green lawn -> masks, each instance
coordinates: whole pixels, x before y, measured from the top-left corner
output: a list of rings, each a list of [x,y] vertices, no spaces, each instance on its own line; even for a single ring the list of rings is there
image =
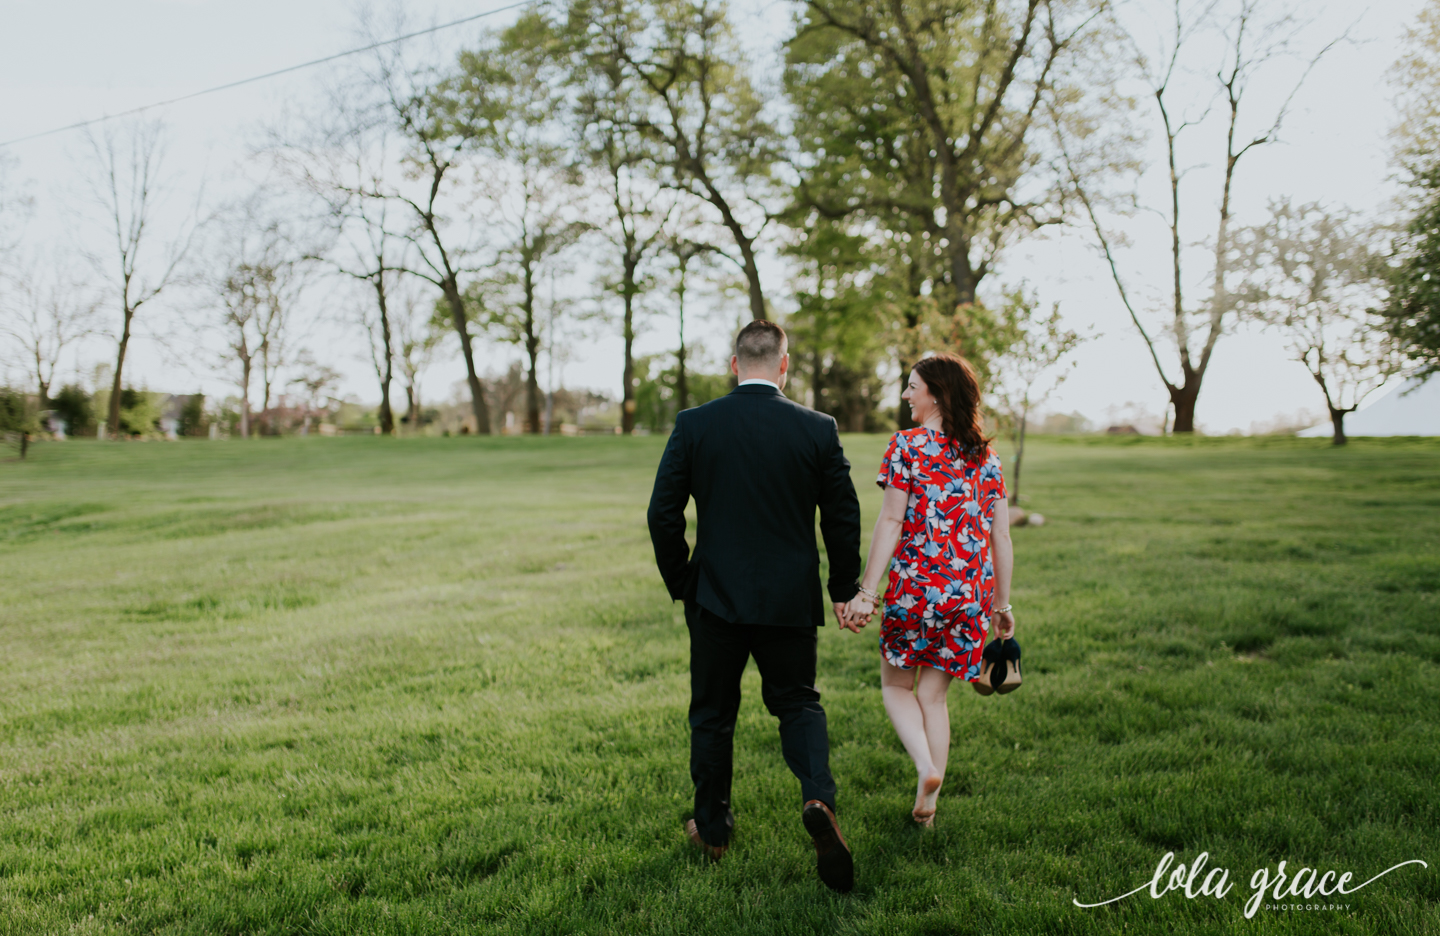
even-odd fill
[[[1050,523],[1016,531],[1016,604],[1029,675],[1018,694],[983,699],[961,685],[951,693],[955,748],[934,831],[912,824],[913,772],[882,712],[874,634],[822,633],[820,685],[829,714],[842,824],[857,855],[857,891],[837,897],[817,883],[797,795],[751,668],[737,737],[736,838],[723,863],[710,867],[681,838],[691,794],[687,770],[687,645],[682,621],[655,574],[643,514],[662,438],[342,440],[36,445],[28,462],[0,466],[0,933],[1112,933],[1440,933],[1440,442],[1358,440],[1339,452],[1321,440],[1041,440],[1027,457],[1025,492]],[[1352,885],[1404,860],[1418,859],[1325,910],[1244,910],[1253,871],[1280,863],[1354,873]],[[1231,869],[1226,899],[1136,896],[1104,908],[1076,909],[1143,885],[1167,850]],[[880,501],[872,477],[885,438],[846,437],[869,526]]]

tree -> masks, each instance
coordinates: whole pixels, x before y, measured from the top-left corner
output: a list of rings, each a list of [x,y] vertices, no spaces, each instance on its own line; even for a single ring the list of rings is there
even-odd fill
[[[482,384],[475,368],[473,345],[462,277],[477,272],[466,262],[477,252],[477,243],[457,232],[456,220],[448,214],[458,197],[457,182],[467,150],[486,134],[496,113],[485,84],[493,73],[448,75],[406,65],[401,59],[380,54],[372,77],[388,121],[407,146],[401,160],[409,186],[377,182],[367,194],[400,202],[409,208],[412,222],[405,234],[414,249],[415,259],[405,271],[438,287],[448,307],[465,364],[477,433],[490,433],[490,419]],[[470,225],[472,231],[485,225]]]
[[[71,278],[64,265],[54,259],[45,261],[31,261],[18,276],[9,321],[0,320],[0,332],[7,334],[21,347],[25,367],[37,387],[39,408],[47,408],[56,371],[64,351],[92,332],[99,301],[86,286]]]
[[[361,305],[358,318],[366,334],[370,358],[380,388],[379,427],[382,434],[393,435],[395,427],[389,391],[394,378],[396,342],[391,303],[403,265],[401,249],[387,227],[389,202],[371,197],[362,190],[356,190],[334,207],[332,214],[337,222],[337,241],[324,253],[330,265],[339,274],[363,284],[375,301]]]
[[[397,352],[390,298],[396,275],[384,269],[383,262],[363,277],[376,301],[361,304],[358,318],[366,334],[369,359],[380,389],[380,402],[377,415],[378,428],[384,436],[394,435],[395,423],[389,391],[394,379],[394,371]]]
[[[1440,32],[1440,0],[1431,0],[1421,10],[1414,25],[1407,29],[1403,53],[1392,69],[1391,80],[1397,91],[1397,108],[1400,118],[1393,130],[1394,158],[1402,173],[1409,218],[1393,242],[1389,273],[1390,299],[1384,311],[1390,333],[1426,379],[1440,370],[1440,156]]]
[[[663,198],[659,184],[644,171],[656,162],[660,154],[653,140],[630,122],[630,115],[645,104],[640,88],[622,60],[605,43],[594,43],[587,32],[576,36],[566,35],[562,48],[568,53],[569,80],[575,91],[575,103],[570,119],[578,147],[591,170],[603,174],[607,219],[596,227],[612,245],[619,278],[607,278],[605,288],[620,297],[623,347],[621,418],[622,434],[632,434],[636,423],[636,377],[634,351],[637,303],[647,284],[642,265],[664,241],[667,223],[676,208],[673,198]],[[585,25],[583,19],[569,24],[572,28]]]
[[[26,457],[31,436],[40,430],[37,410],[25,394],[0,386],[0,442],[15,446],[21,459]]]
[[[1021,288],[1008,293],[1003,317],[1013,338],[1000,358],[991,391],[994,407],[1015,447],[1014,467],[1009,477],[1010,504],[1018,504],[1027,429],[1031,412],[1043,405],[1069,375],[1069,369],[1056,369],[1085,338],[1074,331],[1063,328],[1058,303],[1054,304],[1049,315],[1042,318],[1037,315],[1038,303]]]
[[[485,311],[487,324],[502,340],[520,345],[526,354],[526,431],[537,434],[542,430],[538,360],[543,340],[538,293],[545,269],[587,229],[576,209],[578,173],[570,160],[557,116],[561,109],[564,72],[545,45],[552,37],[542,19],[529,15],[504,33],[494,48],[461,54],[459,79],[446,87],[453,101],[446,106],[449,113],[486,113],[483,127],[467,121],[474,145],[491,155],[480,183],[491,209],[491,229],[497,256],[496,272],[471,291],[472,302]],[[482,102],[470,99],[483,94]]]
[[[407,409],[401,421],[413,431],[419,429],[422,424],[421,393],[421,375],[432,362],[444,335],[443,331],[435,326],[433,316],[428,314],[432,306],[425,303],[412,291],[408,290],[403,293],[394,319],[399,361],[405,385]]]
[[[364,331],[380,391],[379,424],[382,434],[393,434],[394,422],[390,396],[396,350],[390,302],[399,274],[406,270],[408,239],[395,231],[401,227],[395,216],[398,203],[387,196],[387,173],[395,172],[395,134],[378,107],[357,99],[355,87],[332,88],[323,118],[309,120],[302,130],[272,131],[272,149],[282,169],[321,202],[330,242],[311,256],[339,275],[362,284],[375,301],[360,305],[354,318]]]
[[[678,412],[690,408],[690,390],[687,369],[686,322],[686,301],[690,286],[689,278],[692,264],[701,265],[714,255],[714,250],[709,244],[689,239],[680,232],[672,231],[663,239],[663,246],[673,263],[672,293],[676,304],[678,331],[678,346],[676,354],[676,365],[677,369],[675,390]]]
[[[803,237],[787,251],[796,260],[796,277],[792,287],[798,307],[786,323],[791,336],[792,375],[808,386],[810,402],[815,410],[832,414],[846,431],[865,431],[884,387],[877,370],[886,330],[883,323],[884,301],[877,302],[877,266],[864,237],[848,232],[841,224],[820,217],[804,230]]]
[[[297,244],[283,222],[267,216],[267,206],[254,197],[234,209],[223,221],[222,254],[214,266],[220,271],[210,284],[218,302],[219,323],[231,361],[238,367],[235,377],[241,400],[240,428],[242,438],[249,438],[252,425],[249,391],[258,367],[262,392],[262,413],[267,412],[280,369],[288,363],[289,341],[294,312],[305,284],[304,258],[309,254]]]
[[[1440,151],[1440,0],[1429,0],[1419,12],[1414,23],[1406,28],[1401,54],[1390,70],[1389,80],[1396,91],[1396,108],[1399,118],[1391,133],[1394,161],[1402,173],[1402,179],[1421,196],[1435,187],[1423,181],[1434,171],[1436,156]]]
[[[1270,6],[1259,0],[1235,0],[1222,9],[1218,2],[1202,2],[1188,6],[1181,0],[1174,0],[1170,24],[1157,56],[1146,55],[1136,37],[1130,36],[1131,58],[1155,105],[1154,115],[1164,136],[1169,193],[1164,207],[1153,209],[1166,219],[1169,243],[1169,304],[1163,331],[1174,341],[1179,375],[1161,362],[1159,342],[1143,322],[1117,261],[1118,239],[1104,228],[1099,218],[1100,200],[1081,170],[1085,162],[1075,148],[1085,134],[1065,129],[1057,119],[1057,133],[1069,179],[1091,224],[1121,300],[1146,345],[1175,413],[1174,432],[1193,433],[1195,408],[1216,344],[1234,315],[1235,304],[1229,288],[1233,195],[1239,162],[1253,150],[1277,142],[1295,96],[1316,64],[1340,39],[1328,43],[1306,61],[1282,102],[1253,130],[1241,126],[1249,90],[1263,78],[1274,81],[1266,67],[1291,56],[1307,24],[1298,18],[1293,5]],[[1192,283],[1193,258],[1187,250],[1181,185],[1190,168],[1182,164],[1182,135],[1205,122],[1217,103],[1221,114],[1224,143],[1217,189],[1215,227],[1203,279],[1210,285],[1205,300],[1186,302],[1185,291]],[[1192,58],[1209,56],[1209,41],[1219,42],[1223,52],[1214,67],[1214,82],[1208,99],[1187,105],[1177,99],[1183,89],[1178,83]],[[1268,17],[1261,15],[1262,7],[1276,11]]]
[[[159,123],[139,123],[89,136],[96,174],[92,181],[92,197],[104,213],[114,239],[114,252],[110,258],[108,272],[120,306],[121,316],[107,423],[109,432],[115,436],[120,430],[123,371],[137,313],[173,283],[192,242],[196,225],[188,222],[178,230],[175,237],[156,248],[151,230],[170,186],[164,176],[163,128]],[[97,267],[106,268],[97,260]]]
[[[745,276],[752,319],[769,317],[757,260],[757,242],[774,215],[768,201],[775,194],[774,173],[781,159],[780,136],[766,110],[767,100],[748,73],[748,64],[727,15],[728,6],[718,0],[648,0],[642,4],[615,0],[574,0],[569,8],[568,34],[585,38],[584,55],[593,68],[604,69],[629,89],[624,99],[631,109],[616,115],[654,147],[649,161],[659,183],[685,192],[713,211],[716,222],[726,230],[739,256],[728,254]]]
[[[1352,214],[1327,210],[1316,202],[1294,206],[1287,198],[1271,202],[1269,218],[1263,223],[1236,232],[1234,265],[1244,276],[1243,287],[1237,290],[1237,307],[1284,335],[1293,359],[1304,365],[1323,393],[1333,428],[1333,444],[1345,445],[1344,417],[1358,408],[1367,396],[1400,371],[1404,358],[1375,310],[1383,304],[1383,270],[1373,247],[1377,234],[1358,228]]]
[[[1384,310],[1387,328],[1406,356],[1418,365],[1420,377],[1427,379],[1440,370],[1440,162],[1416,178],[1415,187],[1428,189],[1428,196],[1394,241],[1388,275],[1390,290],[1389,300]]]
[[[333,369],[316,361],[310,350],[302,350],[297,354],[294,363],[299,375],[291,380],[291,385],[297,385],[304,390],[305,412],[301,435],[308,435],[314,415],[326,408],[323,404],[337,387],[342,375]]]
[[[979,284],[992,272],[1004,246],[1021,232],[1059,223],[1065,218],[1066,190],[1044,147],[1046,109],[1097,110],[1107,117],[1127,103],[1110,91],[1108,55],[1115,43],[1101,2],[1060,3],[1043,0],[979,3],[950,0],[900,4],[852,0],[808,0],[787,47],[785,84],[796,111],[797,206],[868,235],[873,261],[885,265],[877,284],[900,329],[896,345],[902,389],[919,346],[918,331],[936,313],[952,319],[955,343],[983,370],[1002,337],[999,325],[978,300]],[[909,426],[908,406],[902,401],[900,423]],[[815,216],[801,211],[802,223],[813,226]]]

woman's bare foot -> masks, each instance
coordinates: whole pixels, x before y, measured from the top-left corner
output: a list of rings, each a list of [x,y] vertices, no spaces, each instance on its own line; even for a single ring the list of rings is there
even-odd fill
[[[931,773],[921,778],[917,785],[916,805],[912,811],[912,816],[916,822],[928,827],[933,825],[939,791],[944,778],[938,773]]]

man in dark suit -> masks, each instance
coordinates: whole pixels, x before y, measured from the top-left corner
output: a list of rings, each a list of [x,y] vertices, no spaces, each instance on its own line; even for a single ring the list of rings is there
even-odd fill
[[[691,646],[691,774],[696,787],[694,819],[686,824],[690,839],[715,861],[727,850],[734,819],[730,807],[733,735],[740,702],[741,675],[752,655],[762,677],[762,699],[778,720],[784,758],[801,785],[802,821],[815,843],[819,876],[831,888],[848,891],[853,885],[853,861],[835,818],[835,784],[829,770],[826,717],[815,688],[817,632],[825,623],[814,528],[816,507],[830,565],[828,591],[838,622],[858,632],[860,624],[847,618],[843,606],[856,594],[859,571],[860,510],[834,419],[791,402],[781,394],[789,364],[785,332],[771,322],[753,321],[739,332],[730,366],[740,382],[727,396],[679,414],[659,467],[647,517],[659,568],[672,599],[684,601]],[[694,555],[687,546],[684,510],[693,496],[698,519]]]

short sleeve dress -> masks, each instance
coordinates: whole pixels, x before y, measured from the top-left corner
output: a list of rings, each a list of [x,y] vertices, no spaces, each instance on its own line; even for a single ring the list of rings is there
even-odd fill
[[[987,446],[983,461],[968,456],[953,457],[944,432],[919,427],[897,432],[889,443],[876,482],[909,493],[908,505],[885,591],[880,647],[885,660],[898,667],[929,666],[969,682],[978,678],[994,588],[994,573],[988,538],[997,505],[1007,497],[1000,458]]]

